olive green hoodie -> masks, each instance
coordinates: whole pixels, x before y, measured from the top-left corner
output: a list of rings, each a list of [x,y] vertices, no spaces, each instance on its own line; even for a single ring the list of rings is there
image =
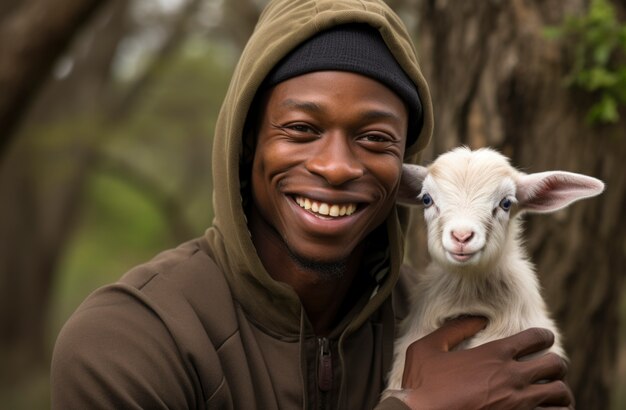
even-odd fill
[[[384,385],[384,378],[391,364],[395,317],[391,299],[396,307],[404,301],[400,278],[403,242],[397,210],[393,211],[382,228],[382,237],[367,269],[376,282],[327,337],[316,337],[293,288],[273,280],[258,258],[247,225],[242,196],[247,175],[240,175],[245,121],[259,86],[276,63],[301,42],[335,25],[364,22],[379,30],[387,46],[418,89],[424,112],[424,125],[415,143],[406,149],[406,159],[415,156],[429,141],[433,128],[432,109],[428,87],[419,69],[412,41],[398,16],[379,0],[275,0],[266,7],[237,65],[216,126],[212,156],[215,220],[204,237],[179,246],[128,272],[118,283],[99,289],[87,298],[66,324],[58,338],[52,362],[52,408],[257,408],[261,409],[321,408],[354,409],[375,408]],[[387,399],[378,408],[405,408],[397,399]]]

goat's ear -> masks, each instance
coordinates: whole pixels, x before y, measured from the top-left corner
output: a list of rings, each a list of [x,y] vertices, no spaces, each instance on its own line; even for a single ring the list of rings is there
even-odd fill
[[[417,199],[422,189],[422,184],[427,174],[427,168],[422,166],[411,164],[403,164],[401,180],[398,192],[397,201],[398,203],[408,205],[416,205],[420,203]]]
[[[529,174],[522,174],[517,183],[517,198],[522,210],[530,212],[543,213],[552,212],[563,208],[578,200],[599,195],[604,189],[604,183],[595,178],[579,174],[561,171],[550,171],[541,173]]]

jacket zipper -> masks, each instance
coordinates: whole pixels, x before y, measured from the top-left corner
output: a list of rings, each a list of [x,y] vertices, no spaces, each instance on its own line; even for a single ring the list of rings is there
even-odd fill
[[[328,397],[332,387],[333,380],[332,357],[330,346],[330,342],[327,337],[318,338],[318,345],[319,349],[318,354],[318,361],[317,378],[319,394],[318,408],[328,408]]]

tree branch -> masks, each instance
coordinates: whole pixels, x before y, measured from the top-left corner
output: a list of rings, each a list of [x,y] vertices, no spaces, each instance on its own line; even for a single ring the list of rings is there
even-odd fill
[[[57,0],[53,2],[48,0],[31,0],[15,10],[3,20],[3,24],[0,28],[0,80],[0,131],[0,156],[4,153],[10,142],[22,117],[34,99],[57,59],[64,51],[74,36],[83,25],[106,0]]]
[[[129,116],[138,99],[144,90],[153,82],[164,65],[172,56],[176,51],[183,40],[185,36],[188,23],[198,10],[203,0],[191,0],[179,14],[171,29],[168,37],[150,64],[141,77],[137,79],[123,97],[110,109],[110,117],[117,123],[121,122]]]

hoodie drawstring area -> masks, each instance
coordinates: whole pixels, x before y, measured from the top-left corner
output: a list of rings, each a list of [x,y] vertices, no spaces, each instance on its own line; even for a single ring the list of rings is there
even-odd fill
[[[329,339],[325,337],[320,337],[318,340],[318,357],[317,378],[318,392],[317,409],[324,409],[329,408],[328,404],[330,391],[332,390],[333,380],[333,375],[332,356]]]
[[[318,359],[318,387],[321,392],[329,392],[332,388],[333,375],[332,372],[332,355],[330,349],[330,343],[328,339],[324,337],[318,339],[319,350]]]

